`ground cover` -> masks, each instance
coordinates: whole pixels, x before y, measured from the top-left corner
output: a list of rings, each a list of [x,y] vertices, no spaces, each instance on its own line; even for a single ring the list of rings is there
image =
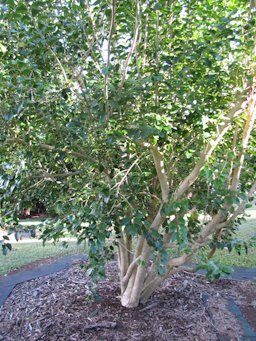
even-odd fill
[[[120,302],[119,281],[117,267],[115,262],[108,263],[106,279],[99,283],[98,296],[91,300],[90,281],[88,277],[84,276],[83,270],[77,265],[67,270],[24,283],[15,287],[12,293],[0,310],[0,337],[6,341],[15,340],[71,340],[76,341],[117,340],[158,341],[171,340],[194,340],[214,341],[222,339],[229,340],[241,340],[245,333],[250,336],[256,326],[254,317],[256,313],[256,288],[255,283],[221,280],[211,283],[201,277],[189,274],[175,275],[165,281],[145,305],[132,309],[128,309],[121,306]],[[243,321],[233,314],[229,307],[231,303],[242,312],[249,323],[251,330],[244,331]]]

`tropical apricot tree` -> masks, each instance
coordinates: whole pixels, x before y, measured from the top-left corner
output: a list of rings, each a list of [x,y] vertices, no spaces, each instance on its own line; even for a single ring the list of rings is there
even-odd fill
[[[43,231],[43,239],[57,240],[68,232],[74,234],[80,242],[87,242],[90,262],[87,273],[97,280],[104,275],[104,263],[116,250],[120,270],[121,302],[124,307],[133,307],[145,302],[162,281],[173,273],[181,271],[199,249],[210,243],[212,249],[210,257],[218,245],[226,246],[235,227],[256,190],[255,79],[255,3],[239,0],[161,0],[157,1],[147,0],[118,1],[114,0],[67,0],[59,1],[1,0],[0,52],[1,96],[0,118],[1,158],[0,166],[1,224],[18,225],[18,214],[34,200],[40,200],[47,208],[49,216]],[[6,250],[11,246],[7,243],[2,246]]]

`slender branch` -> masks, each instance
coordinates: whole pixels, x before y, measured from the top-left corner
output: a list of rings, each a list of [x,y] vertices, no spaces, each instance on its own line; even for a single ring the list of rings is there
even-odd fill
[[[160,51],[159,42],[159,11],[157,11],[156,16],[157,16],[156,29],[156,39],[155,37],[156,45],[156,67],[158,73],[159,71],[159,67],[160,63],[159,56]],[[155,96],[155,102],[156,112],[158,112],[159,100],[159,90],[158,81],[156,81]]]
[[[123,293],[126,287],[127,286],[123,283],[123,279],[127,273],[129,267],[131,262],[131,253],[132,255],[131,249],[132,245],[130,236],[122,232],[118,241],[119,255],[120,272],[121,288],[121,292]]]
[[[74,176],[78,175],[82,173],[82,171],[78,171],[74,172],[58,173],[52,173],[44,172],[42,175],[34,176],[29,177],[32,179],[53,179],[59,177],[67,177]]]
[[[146,63],[146,56],[147,48],[148,32],[148,13],[146,13],[145,21],[146,21],[144,36],[144,48],[143,59],[142,66],[145,67]]]
[[[99,41],[100,41],[101,32],[99,31],[97,31],[97,29],[93,16],[92,11],[92,7],[90,3],[90,0],[87,0],[86,3],[86,7],[87,13],[88,13],[91,20],[92,28],[92,33],[95,43],[95,44]],[[101,73],[101,66],[94,54],[93,50],[91,48],[91,57],[98,71]],[[102,50],[101,52],[101,47],[98,47],[98,51],[103,61]],[[103,15],[100,22],[97,24],[101,27],[102,27],[102,23],[104,19],[104,15]]]
[[[124,244],[126,243],[124,243],[120,240],[118,241],[123,248],[131,255],[133,255],[133,253],[130,248],[129,248]]]
[[[78,157],[84,159],[88,159],[86,155],[83,153],[68,150],[65,148],[59,148],[46,144],[41,143],[37,143],[36,146],[42,149],[52,152],[64,153],[70,156],[73,156]],[[8,138],[6,141],[6,143],[26,144],[26,142],[20,138],[19,138],[13,137],[15,138]]]
[[[150,145],[150,149],[153,157],[155,166],[161,189],[162,195],[162,200],[163,202],[167,202],[168,201],[169,193],[169,185],[167,177],[164,166],[164,162],[163,158],[161,154],[158,150],[156,146]]]
[[[237,190],[238,184],[239,186],[239,181],[244,161],[246,151],[248,146],[249,140],[253,127],[255,121],[256,111],[256,95],[255,95],[250,99],[249,104],[247,111],[247,115],[246,122],[243,133],[242,144],[242,148],[240,152],[238,157],[238,161],[239,165],[235,168],[232,178],[232,182],[231,187],[232,190]]]
[[[223,137],[232,125],[233,120],[241,110],[242,106],[246,101],[246,90],[241,94],[240,99],[236,105],[232,108],[226,117],[224,122],[223,122],[217,127],[217,131],[219,131],[218,135],[215,140],[210,141],[205,148],[201,153],[201,155],[193,170],[184,180],[179,186],[175,192],[173,196],[174,200],[178,200],[185,192],[196,180],[202,168],[220,142]]]
[[[121,186],[127,178],[128,175],[134,166],[138,163],[141,158],[142,158],[143,154],[135,160],[125,173],[123,177],[120,182],[112,187],[111,190],[115,189],[116,187],[117,189],[117,195],[119,194],[119,190]]]
[[[210,248],[212,249],[208,252],[207,257],[207,259],[211,259],[216,252],[217,250],[217,245],[215,244]],[[221,229],[215,233],[215,237],[218,242],[221,238],[222,233],[223,229]]]
[[[56,60],[61,70],[66,83],[68,83],[68,78],[65,70],[60,60],[57,55],[53,50],[54,49],[48,48],[51,53],[52,53]]]
[[[107,45],[107,71],[105,76],[104,85],[104,91],[105,105],[106,117],[105,119],[106,123],[109,119],[111,114],[108,101],[109,97],[109,91],[108,87],[109,83],[109,76],[110,58],[111,42],[114,29],[115,22],[116,6],[116,0],[112,0],[111,15],[111,19],[109,33]]]
[[[131,47],[126,60],[125,63],[123,72],[119,88],[122,89],[123,86],[126,79],[127,71],[128,71],[128,67],[130,63],[131,59],[137,45],[138,40],[139,36],[139,28],[140,10],[140,4],[139,0],[136,0],[136,17],[135,22],[134,37],[132,42]]]
[[[246,206],[247,200],[243,200],[239,206],[232,214],[227,221],[227,224],[234,221],[238,216],[244,212]],[[256,180],[255,180],[246,196],[247,199],[249,199],[253,196],[256,191]]]
[[[232,150],[234,156],[236,152],[236,150],[237,143],[239,128],[239,127],[236,123],[235,130],[232,143]],[[230,162],[230,168],[229,172],[227,188],[230,189],[232,181],[233,166],[234,162],[232,159]]]
[[[135,259],[139,257],[141,254],[143,245],[145,238],[143,235],[140,235],[138,238],[136,248],[134,258],[135,256]]]
[[[21,190],[21,194],[25,194],[26,193],[32,189],[40,185],[44,182],[44,179],[40,179],[39,181],[28,187],[26,187],[22,192]]]
[[[228,219],[224,213],[220,212],[217,213],[208,224],[206,224],[196,241],[191,245],[191,253],[187,255],[190,256],[196,252],[202,245],[205,245],[206,241],[207,241],[209,236],[215,231],[217,232],[221,230],[222,228],[226,227],[235,220],[237,216],[243,213],[246,205],[247,199],[253,196],[253,195],[256,191],[256,180],[255,180],[246,196],[246,200],[243,200],[241,204],[239,206],[232,214]],[[169,264],[172,265],[172,263]]]
[[[244,212],[246,205],[248,199],[253,196],[253,195],[256,191],[256,180],[255,180],[246,196],[246,200],[243,200],[236,210],[227,218],[225,213],[219,212],[215,215],[212,219],[204,228],[201,232],[198,238],[193,244],[191,247],[193,253],[202,245],[204,245],[211,233],[215,231],[218,231],[223,228],[226,227],[236,219],[238,215],[242,214]]]
[[[124,240],[123,233],[121,233],[121,235],[118,241],[118,245],[120,258],[120,274],[121,280],[122,280],[126,273],[129,265],[128,262],[127,251],[125,247],[124,246]]]

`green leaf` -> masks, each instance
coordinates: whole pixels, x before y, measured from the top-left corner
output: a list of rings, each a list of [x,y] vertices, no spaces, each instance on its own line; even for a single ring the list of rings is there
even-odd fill
[[[17,7],[17,11],[23,13],[27,12],[27,8],[25,4],[21,2],[20,1]]]
[[[101,72],[103,72],[101,73],[105,76],[109,74],[109,68],[107,67],[103,67]]]
[[[3,255],[5,255],[6,256],[8,252],[8,249],[6,245],[4,245],[6,244],[2,245],[2,251]]]
[[[157,271],[160,276],[164,276],[166,274],[166,270],[165,266],[161,265],[157,268]]]
[[[9,250],[10,252],[12,249],[12,245],[9,243],[5,244],[6,246]]]
[[[15,231],[15,240],[18,242],[20,239],[20,232],[19,231]]]
[[[157,11],[157,10],[161,10],[163,7],[160,2],[157,2],[154,6],[154,10]]]

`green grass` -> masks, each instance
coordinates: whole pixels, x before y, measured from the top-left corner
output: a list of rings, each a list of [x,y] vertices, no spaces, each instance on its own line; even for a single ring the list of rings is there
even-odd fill
[[[227,250],[217,250],[212,260],[219,262],[225,265],[231,266],[248,267],[256,267],[256,247],[252,247],[248,249],[247,255],[244,249],[240,256],[234,249],[230,252]],[[245,222],[239,226],[238,230],[234,237],[236,239],[247,241],[252,237],[256,235],[256,211],[255,206],[247,210],[247,213],[249,216]],[[205,253],[206,255],[210,249],[205,249]]]
[[[55,245],[51,243],[47,243],[44,247],[41,242],[29,242],[27,243],[16,243],[12,244],[13,250],[5,256],[0,252],[0,275],[6,274],[11,271],[15,269],[19,268],[25,265],[42,259],[56,256],[60,257],[62,256],[80,254],[84,252],[84,248],[80,245],[77,245],[76,242],[69,242],[68,248],[64,248],[61,242]]]
[[[69,242],[69,248],[64,248],[61,242],[55,245],[51,243],[47,243],[44,247],[41,242],[32,242],[26,243],[21,243],[14,243],[12,252],[9,252],[7,256],[5,256],[0,252],[0,275],[6,274],[11,271],[25,265],[42,259],[56,256],[58,257],[83,253],[84,249],[81,245],[79,246],[74,242]],[[249,249],[247,255],[244,251],[240,256],[234,251],[228,253],[228,250],[217,250],[217,251],[212,259],[225,265],[247,267],[256,267],[256,247]],[[235,238],[245,240],[247,240],[256,235],[256,211],[255,207],[246,211],[250,216],[239,228]],[[30,221],[26,220],[24,225],[31,225],[35,223],[35,221]]]

